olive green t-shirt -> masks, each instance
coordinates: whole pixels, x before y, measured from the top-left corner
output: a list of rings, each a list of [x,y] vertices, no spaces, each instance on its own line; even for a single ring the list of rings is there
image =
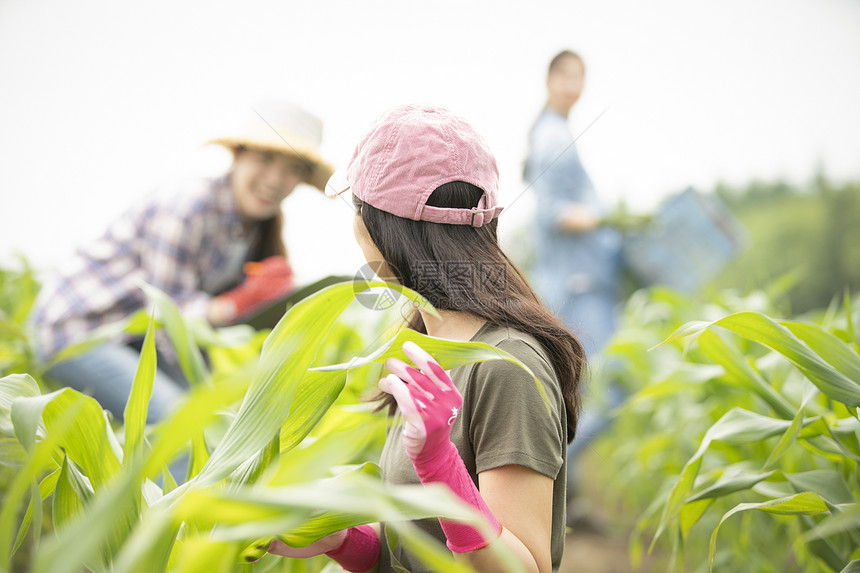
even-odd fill
[[[452,380],[463,395],[463,407],[452,428],[451,438],[477,486],[479,472],[507,465],[521,465],[554,479],[551,551],[553,570],[558,570],[564,546],[565,528],[566,453],[567,437],[565,407],[559,383],[545,351],[534,337],[515,330],[487,323],[471,339],[489,344],[507,352],[528,366],[541,382],[549,399],[552,412],[548,412],[533,378],[519,366],[503,360],[494,360],[463,366],[451,371]],[[388,433],[380,462],[384,482],[391,484],[416,484],[420,482],[402,444],[402,423],[395,423]],[[393,564],[398,562],[414,573],[431,571],[399,544],[392,553],[388,550],[383,528],[379,572],[395,571]],[[436,518],[415,521],[416,525],[443,543],[447,540]]]

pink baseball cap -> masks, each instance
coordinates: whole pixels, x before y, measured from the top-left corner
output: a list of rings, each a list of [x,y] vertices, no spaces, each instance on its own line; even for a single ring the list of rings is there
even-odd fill
[[[495,158],[484,140],[466,121],[444,109],[433,107],[406,105],[392,109],[375,122],[356,147],[346,172],[333,175],[326,187],[326,194],[332,198],[348,190],[361,200],[379,209],[404,218],[437,223],[469,225],[479,227],[495,218],[504,209],[497,203],[498,171]],[[438,186],[454,181],[463,181],[474,185],[485,192],[476,207],[469,209],[428,206],[425,201]]]

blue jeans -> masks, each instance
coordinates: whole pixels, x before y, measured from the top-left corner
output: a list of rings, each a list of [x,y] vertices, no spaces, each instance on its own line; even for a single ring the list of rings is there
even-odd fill
[[[618,302],[614,292],[606,290],[597,290],[570,295],[566,297],[558,311],[558,315],[569,329],[579,338],[589,360],[596,358],[614,333],[616,325],[615,313]]]
[[[626,398],[626,393],[620,385],[614,382],[610,382],[602,395],[599,403],[591,403],[587,396],[584,404],[583,411],[578,423],[576,437],[568,448],[568,476],[571,480],[575,478],[574,472],[578,470],[574,461],[588,449],[594,441],[612,422],[611,411],[622,404]]]
[[[124,410],[129,396],[140,358],[139,352],[130,346],[118,343],[106,343],[84,354],[60,362],[47,371],[46,375],[59,383],[91,396],[105,409],[109,410],[118,421],[122,422]],[[147,423],[155,423],[165,418],[169,410],[183,395],[188,387],[183,378],[173,369],[163,363],[164,359],[160,357],[159,367],[156,371],[147,416]]]
[[[577,335],[583,345],[592,370],[598,366],[601,351],[614,333],[616,324],[615,316],[617,301],[614,291],[598,290],[574,294],[564,302],[558,313],[567,326]],[[586,390],[582,417],[579,421],[576,438],[568,447],[568,478],[569,490],[576,487],[581,469],[576,461],[584,452],[589,449],[594,441],[611,423],[610,412],[625,400],[626,395],[622,387],[614,382],[610,382],[606,387],[602,387],[599,393]]]

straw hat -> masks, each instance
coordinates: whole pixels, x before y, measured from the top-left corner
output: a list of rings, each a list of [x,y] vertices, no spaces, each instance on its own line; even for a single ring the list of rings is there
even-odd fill
[[[217,137],[206,142],[208,144],[217,144],[233,149],[241,146],[274,151],[297,157],[308,163],[312,174],[307,182],[321,191],[325,190],[326,183],[334,171],[332,165],[321,156],[319,149],[322,139],[322,121],[316,116],[296,104],[285,102],[263,102],[251,106],[245,118],[232,128],[228,128],[223,136]]]

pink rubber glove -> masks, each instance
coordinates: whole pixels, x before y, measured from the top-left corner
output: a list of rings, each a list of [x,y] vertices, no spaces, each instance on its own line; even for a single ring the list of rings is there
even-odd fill
[[[225,303],[226,311],[225,321],[231,321],[249,314],[271,302],[285,295],[293,289],[293,273],[288,261],[284,257],[272,256],[258,262],[249,262],[244,265],[243,269],[246,275],[245,280],[236,288],[221,295],[217,298]]]
[[[403,344],[403,351],[421,371],[395,358],[389,358],[385,364],[391,374],[379,381],[379,389],[393,395],[405,419],[403,439],[407,455],[412,461],[419,479],[425,484],[436,482],[444,483],[458,496],[482,513],[497,536],[501,534],[501,526],[484,501],[450,438],[451,429],[460,411],[464,399],[449,376],[431,355],[411,341]],[[493,539],[486,539],[472,526],[440,518],[440,523],[447,539],[447,546],[453,551],[460,553],[470,552],[486,546]]]
[[[333,533],[320,539],[303,548],[294,548],[278,540],[273,540],[268,549],[268,553],[294,558],[305,558],[325,554],[339,563],[344,570],[356,573],[363,572],[370,570],[378,560],[380,549],[380,544],[376,533],[370,525],[362,525]]]

